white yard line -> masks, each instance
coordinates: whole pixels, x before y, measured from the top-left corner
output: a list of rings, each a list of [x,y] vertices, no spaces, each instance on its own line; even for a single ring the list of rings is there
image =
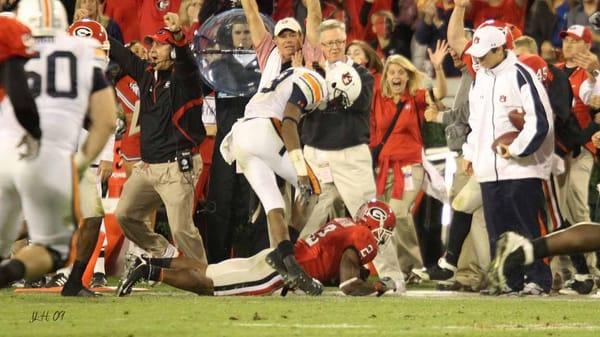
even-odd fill
[[[342,323],[340,324],[294,324],[272,323],[234,323],[233,326],[248,327],[273,328],[289,328],[312,329],[374,329],[378,327],[374,325],[362,325]]]
[[[541,331],[550,330],[580,330],[593,331],[600,330],[600,326],[596,325],[591,325],[580,323],[553,323],[549,324],[518,324],[514,325],[504,324],[479,324],[471,326],[467,325],[461,326],[456,325],[444,326],[410,327],[410,331],[429,331],[452,330],[471,330],[475,331],[500,330],[520,331],[525,330]],[[369,329],[376,332],[379,329],[386,329],[386,325],[364,325],[343,323],[337,324],[297,324],[275,323],[233,323],[234,326],[254,328],[287,328],[310,329]]]

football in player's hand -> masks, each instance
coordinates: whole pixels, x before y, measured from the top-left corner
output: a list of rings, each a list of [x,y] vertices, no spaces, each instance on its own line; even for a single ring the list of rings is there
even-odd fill
[[[510,121],[515,128],[520,131],[523,129],[525,121],[524,117],[525,113],[516,109],[509,111],[508,116]]]
[[[499,144],[501,143],[506,145],[510,145],[519,134],[519,132],[517,131],[512,131],[504,134],[495,139],[493,143],[492,144],[492,151],[501,154],[499,151]]]

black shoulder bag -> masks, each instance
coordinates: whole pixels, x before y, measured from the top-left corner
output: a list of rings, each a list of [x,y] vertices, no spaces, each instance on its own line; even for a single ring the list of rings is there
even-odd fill
[[[404,104],[403,102],[399,102],[396,106],[397,106],[397,110],[393,118],[391,123],[388,127],[380,143],[375,146],[371,151],[372,157],[372,164],[374,168],[377,166],[379,156],[384,146],[392,132],[395,126],[401,112],[403,108]]]

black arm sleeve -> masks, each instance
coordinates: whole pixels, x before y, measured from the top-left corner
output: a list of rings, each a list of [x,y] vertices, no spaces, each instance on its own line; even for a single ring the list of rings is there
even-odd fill
[[[191,51],[188,44],[181,46],[174,46],[176,55],[175,62],[175,67],[174,71],[176,76],[182,79],[183,82],[189,85],[198,86],[202,81],[200,75],[199,69]]]
[[[139,82],[141,79],[148,64],[122,45],[119,41],[109,36],[110,45],[110,49],[109,56],[111,60],[119,64],[125,73],[129,75],[134,79]]]
[[[24,67],[26,59],[13,57],[4,62],[1,70],[2,76],[1,80],[5,88],[14,110],[17,120],[35,139],[41,139],[41,131],[39,123],[39,115],[35,101],[30,92],[27,83]]]
[[[108,80],[107,79],[104,73],[101,68],[97,67],[95,67],[93,73],[93,86],[91,92],[93,93],[97,91],[99,91],[109,86]]]
[[[571,103],[573,98],[569,80],[564,71],[552,65],[549,65],[549,69],[554,77],[552,81],[548,84],[548,89],[549,99],[555,115],[562,121],[566,121],[571,114]]]

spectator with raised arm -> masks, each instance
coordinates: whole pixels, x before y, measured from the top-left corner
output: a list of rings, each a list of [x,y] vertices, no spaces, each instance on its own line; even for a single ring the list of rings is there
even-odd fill
[[[318,28],[322,18],[320,1],[316,0],[306,0],[307,11],[306,34],[303,33],[300,25],[292,16],[280,20],[276,23],[273,37],[268,31],[260,15],[256,0],[240,0],[247,19],[253,44],[262,74],[259,86],[259,90],[268,84],[284,70],[291,67],[292,59],[297,51],[302,51],[304,61],[308,65],[318,61],[320,57]]]

